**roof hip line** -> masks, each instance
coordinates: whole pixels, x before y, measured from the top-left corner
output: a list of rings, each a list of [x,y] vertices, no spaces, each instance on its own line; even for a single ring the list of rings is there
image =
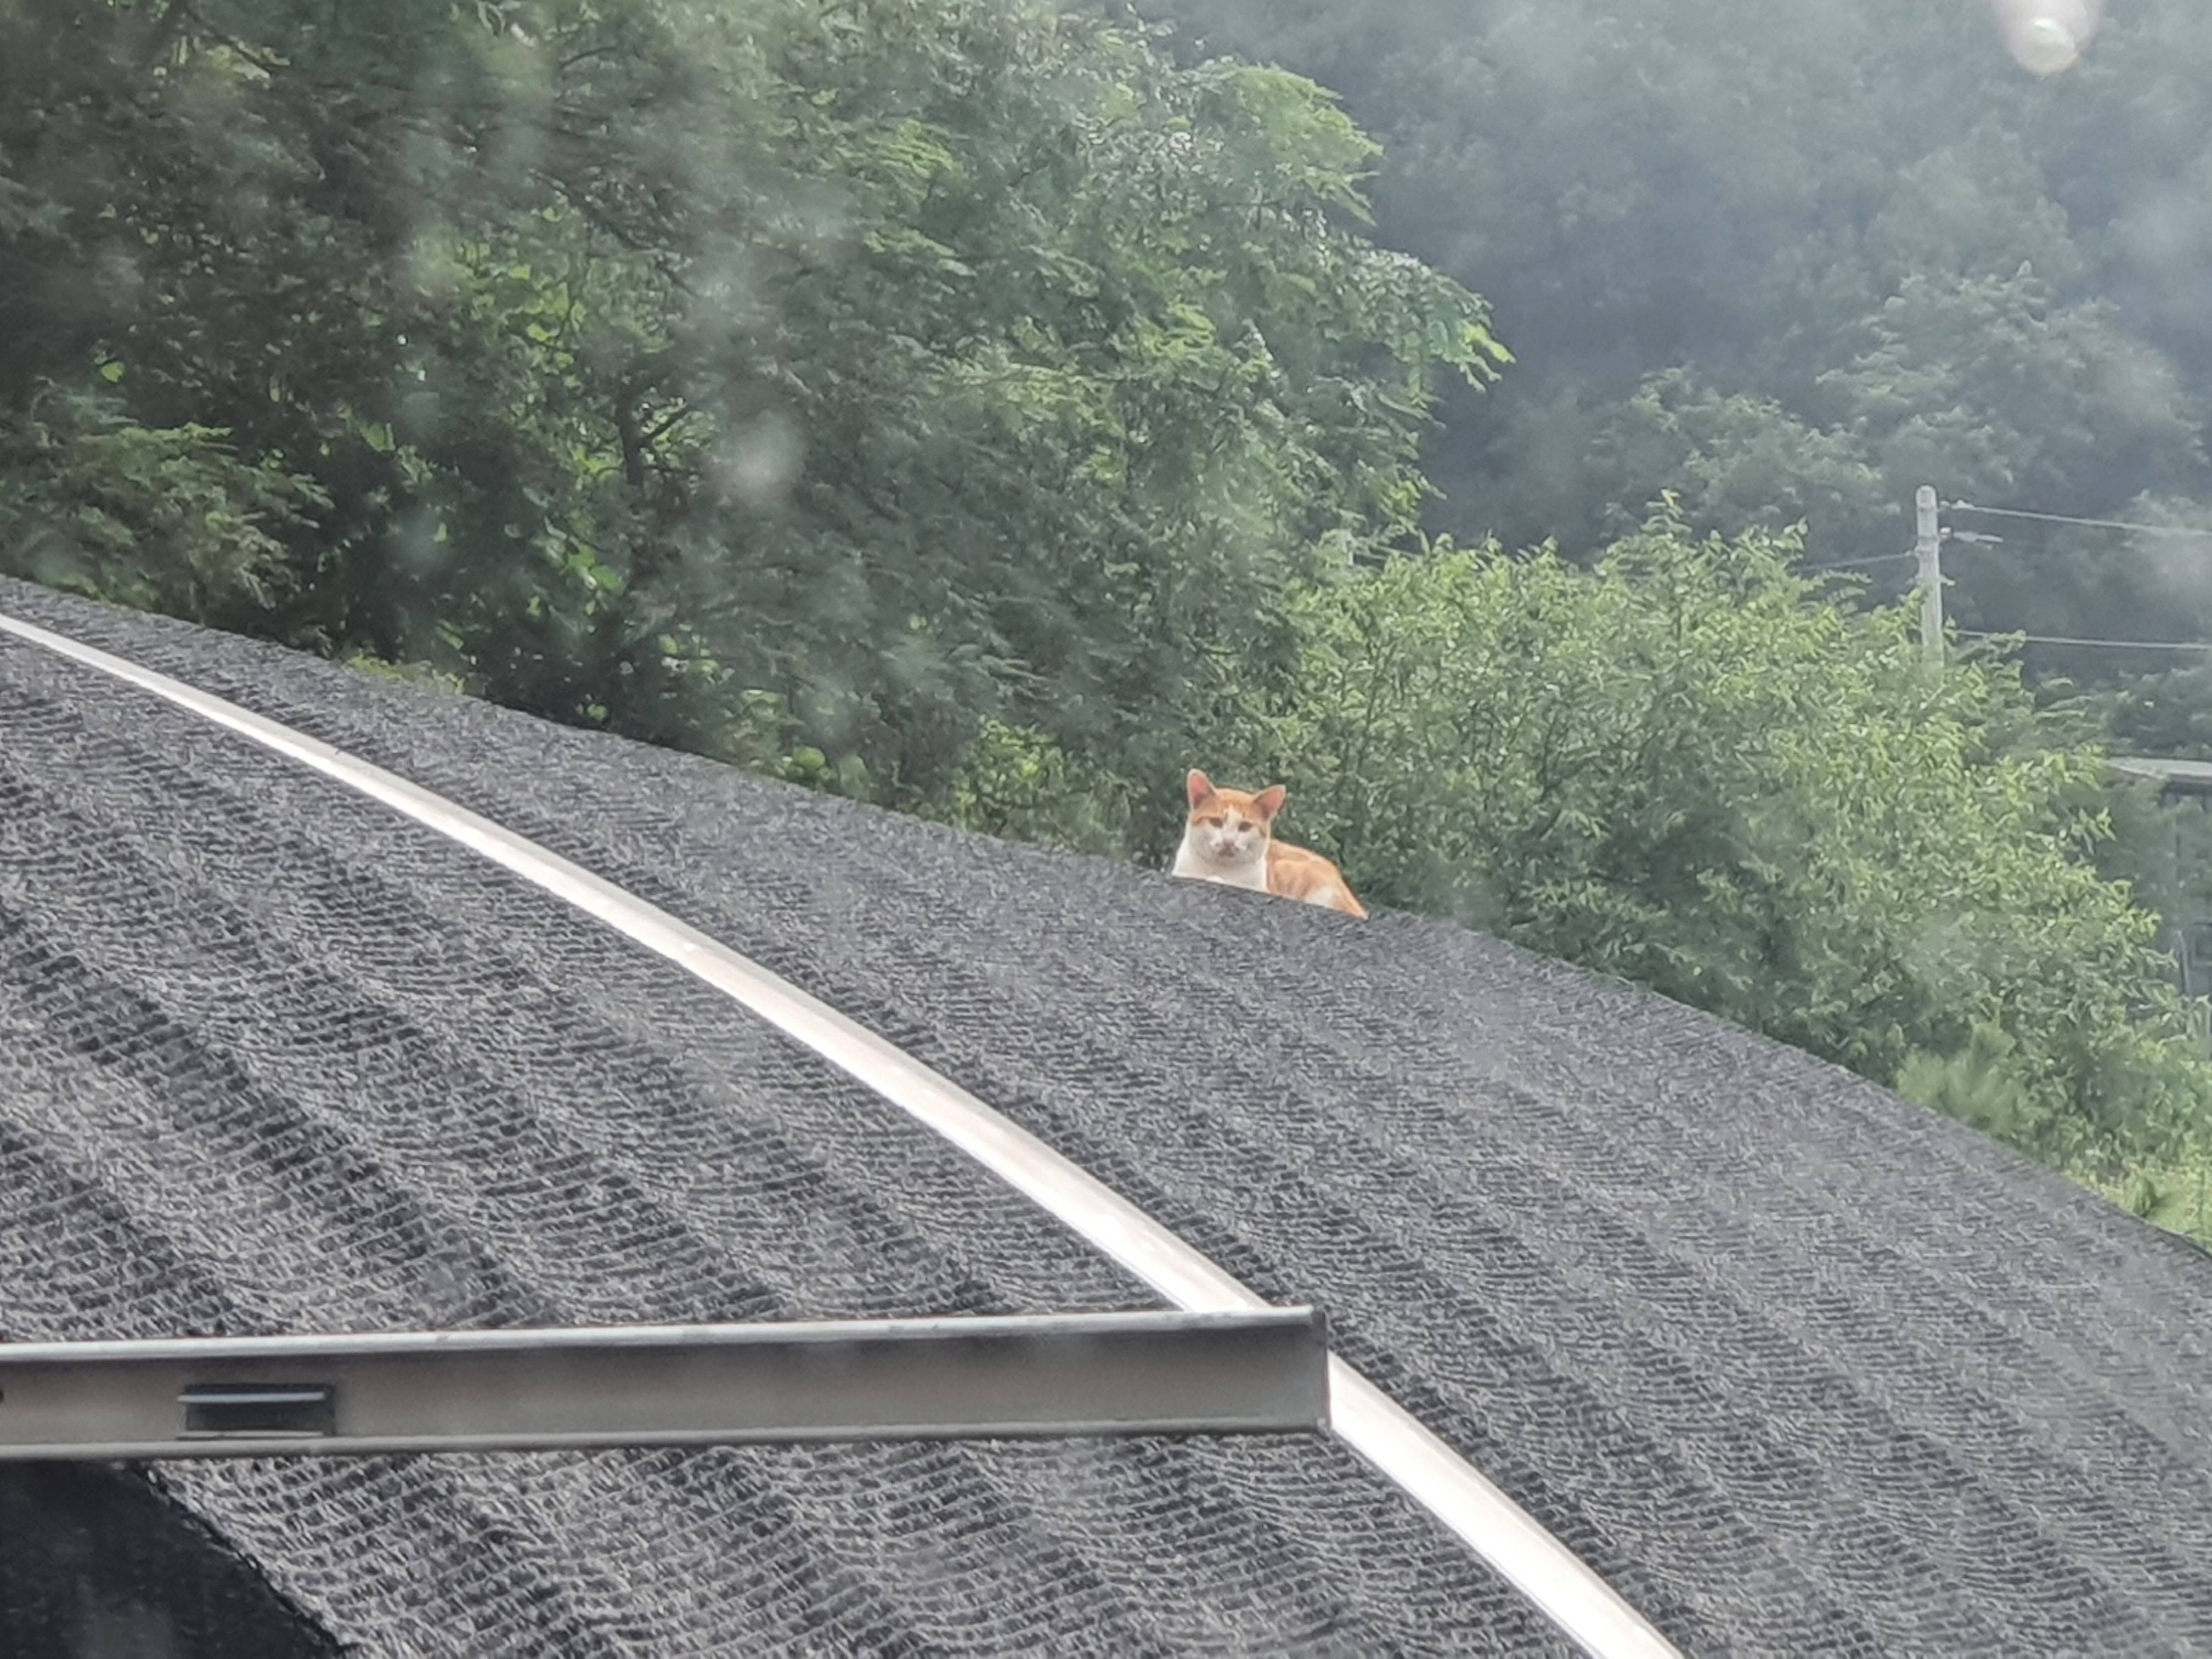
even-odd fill
[[[171,677],[1,612],[0,631],[146,691],[382,804],[562,900],[720,991],[974,1158],[1175,1305],[1190,1312],[1259,1311],[1274,1305],[1080,1166],[957,1085],[787,981],[658,907],[514,831],[360,757]],[[1348,1363],[1330,1355],[1330,1415],[1336,1437],[1444,1525],[1593,1659],[1681,1659],[1678,1650],[1600,1576],[1443,1440]]]

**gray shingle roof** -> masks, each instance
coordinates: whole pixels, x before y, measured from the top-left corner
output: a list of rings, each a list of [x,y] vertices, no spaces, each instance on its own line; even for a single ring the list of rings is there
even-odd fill
[[[1444,926],[1389,916],[1367,925],[1229,890],[1001,845],[202,631],[0,584],[0,607],[160,668],[365,756],[526,833],[727,941],[914,1052],[1062,1149],[1268,1296],[1327,1305],[1340,1346],[1694,1652],[2188,1652],[2212,1645],[2212,1261],[1981,1139],[1834,1069],[1674,1005]],[[1151,1306],[1144,1290],[919,1128],[679,973],[385,810],[91,672],[0,641],[0,1334],[17,1338],[432,1326]],[[1344,1450],[1311,1443],[1141,1441],[173,1465],[158,1480],[333,1634],[378,1651],[1542,1652],[1552,1638],[1508,1589]]]

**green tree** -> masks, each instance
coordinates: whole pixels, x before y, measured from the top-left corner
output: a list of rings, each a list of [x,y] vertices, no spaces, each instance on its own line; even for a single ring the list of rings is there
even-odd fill
[[[1283,63],[1333,85],[1387,148],[1376,186],[1377,234],[1489,295],[1525,366],[1494,399],[1446,396],[1428,465],[1442,491],[1430,528],[1520,546],[1551,538],[1571,557],[1592,558],[1663,489],[1677,490],[1694,523],[1730,533],[1803,518],[1814,560],[1883,556],[1903,546],[1915,486],[1985,502],[2114,517],[2142,492],[2212,501],[2202,431],[2212,397],[2212,324],[2201,301],[2212,264],[2212,26],[2189,0],[2153,0],[2115,9],[2077,69],[2039,82],[2011,61],[1984,8],[1881,0],[1852,7],[1778,7],[1746,0],[1586,0],[1344,8],[1310,0],[1142,0],[1147,14],[1175,20],[1191,50],[1231,50]],[[2060,635],[2151,633],[2169,614],[2153,593],[2051,575],[2096,556],[2087,544],[2061,548],[2034,582],[2010,584],[1991,561],[1960,562],[1958,607],[1977,623]]]
[[[940,800],[988,723],[1040,731],[1088,767],[1139,778],[1237,684],[1281,673],[1292,652],[1285,595],[1304,573],[1369,556],[1407,535],[1421,507],[1418,448],[1435,377],[1487,380],[1504,358],[1473,295],[1359,233],[1374,147],[1310,82],[1236,63],[1177,69],[1137,33],[1017,0],[368,0],[337,9],[314,0],[20,0],[0,20],[0,412],[16,424],[116,369],[109,407],[145,433],[189,433],[228,517],[253,534],[252,581],[224,589],[225,618],[337,651],[427,659],[516,706],[784,768],[902,803]],[[58,500],[55,451],[24,436],[7,450],[18,501]],[[194,588],[127,589],[207,616]],[[76,447],[79,471],[124,453]]]
[[[269,463],[248,465],[233,451],[223,431],[194,424],[151,428],[130,421],[111,398],[51,390],[17,414],[0,417],[0,544],[8,567],[51,586],[218,622],[251,618],[276,604],[291,573],[280,533],[298,528],[328,501],[312,480]]]
[[[1770,398],[1747,392],[1721,393],[1690,370],[1676,368],[1650,375],[1627,399],[1589,404],[1571,391],[1530,411],[1525,404],[1515,418],[1512,441],[1523,463],[1519,488],[1526,495],[1540,489],[1543,520],[1562,544],[1594,548],[1637,528],[1654,480],[1666,481],[1692,527],[1728,534],[1805,526],[1807,544],[1816,548],[1902,548],[1912,534],[1861,426],[1816,427]]]

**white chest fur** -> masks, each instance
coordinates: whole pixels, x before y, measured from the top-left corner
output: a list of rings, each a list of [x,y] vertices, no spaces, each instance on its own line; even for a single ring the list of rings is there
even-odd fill
[[[1265,843],[1261,844],[1253,858],[1236,863],[1219,863],[1206,857],[1194,845],[1192,835],[1187,830],[1173,866],[1173,873],[1179,877],[1204,879],[1261,891],[1267,890]]]

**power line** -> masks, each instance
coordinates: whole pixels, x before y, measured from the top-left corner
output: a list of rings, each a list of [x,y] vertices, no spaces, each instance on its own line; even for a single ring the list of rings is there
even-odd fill
[[[1908,550],[1894,554],[1820,562],[1799,567],[1803,571],[1813,571],[1862,568],[1917,557],[1915,551]]]
[[[2022,520],[2125,531],[2142,534],[2212,541],[2212,530],[2152,525],[2130,521],[2050,514],[2025,510],[1982,507],[1968,502],[1954,501],[1946,504],[1950,509]]]
[[[1960,629],[1962,637],[1998,640],[2013,640],[2040,644],[2156,650],[2212,651],[2212,641],[2166,641],[2103,639],[2037,635],[2010,631]]]

